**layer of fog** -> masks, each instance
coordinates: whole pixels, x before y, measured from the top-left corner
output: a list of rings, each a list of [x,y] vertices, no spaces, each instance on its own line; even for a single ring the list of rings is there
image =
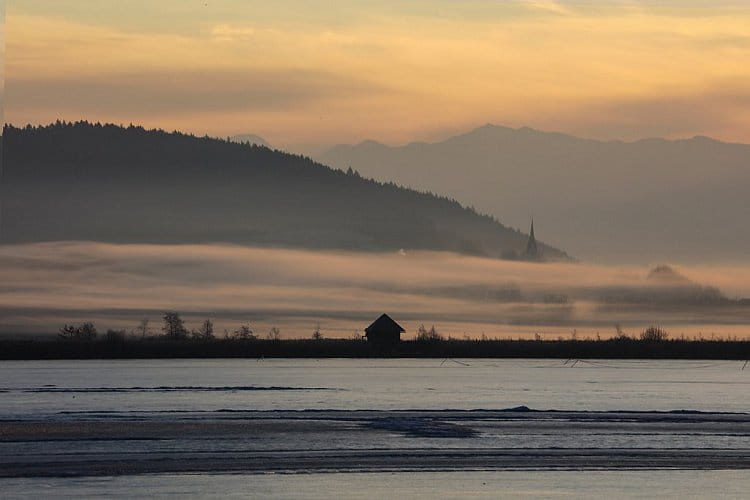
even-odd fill
[[[530,336],[538,333],[542,335],[611,335],[617,323],[632,335],[651,323],[669,327],[676,334],[745,335],[745,325],[750,324],[750,304],[737,298],[750,296],[750,267],[671,267],[654,274],[652,267],[611,267],[581,264],[541,264],[495,260],[433,252],[363,253],[323,252],[214,245],[121,245],[81,242],[60,242],[37,244],[0,246],[0,329],[2,333],[54,332],[64,323],[94,320],[99,328],[134,328],[141,319],[149,318],[156,334],[162,312],[169,310],[181,311],[192,327],[204,318],[213,318],[220,333],[248,322],[261,334],[273,325],[281,328],[283,336],[308,336],[318,323],[326,336],[347,336],[360,332],[379,314],[386,311],[406,328],[409,337],[420,323],[434,324],[446,335]]]

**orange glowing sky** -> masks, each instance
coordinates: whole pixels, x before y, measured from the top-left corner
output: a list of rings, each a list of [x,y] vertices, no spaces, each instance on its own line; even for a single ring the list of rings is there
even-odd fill
[[[745,0],[575,1],[332,0],[327,2],[219,0],[66,0],[10,0],[6,2],[5,119],[13,124],[46,123],[59,118],[128,123],[223,136],[241,133],[257,133],[279,147],[313,148],[371,138],[394,143],[441,138],[486,123],[552,129],[599,139],[707,135],[730,141],[750,142],[750,8]]]

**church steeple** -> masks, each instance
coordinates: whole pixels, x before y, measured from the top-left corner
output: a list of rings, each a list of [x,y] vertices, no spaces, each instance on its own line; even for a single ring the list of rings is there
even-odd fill
[[[526,249],[526,258],[532,260],[538,258],[538,249],[534,231],[534,222],[532,217],[530,231]]]

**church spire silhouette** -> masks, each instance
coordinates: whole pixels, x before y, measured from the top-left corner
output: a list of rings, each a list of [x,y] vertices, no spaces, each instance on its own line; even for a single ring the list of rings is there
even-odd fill
[[[534,229],[534,222],[532,217],[530,231],[526,249],[526,258],[532,260],[537,259],[539,255],[538,250]]]

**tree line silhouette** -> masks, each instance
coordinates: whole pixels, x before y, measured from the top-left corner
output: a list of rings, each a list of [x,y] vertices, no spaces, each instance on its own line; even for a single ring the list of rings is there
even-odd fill
[[[429,328],[419,324],[414,340],[404,340],[385,350],[368,342],[356,332],[349,338],[325,338],[318,324],[308,338],[282,338],[279,328],[272,326],[266,335],[258,335],[248,323],[217,336],[211,319],[203,320],[198,329],[188,329],[178,312],[165,312],[159,334],[152,334],[145,319],[129,334],[124,330],[109,330],[100,338],[93,323],[85,322],[78,325],[65,325],[60,331],[57,339],[37,340],[0,340],[0,359],[157,358],[310,357],[417,357],[456,358],[537,358],[580,359],[711,359],[750,360],[750,341],[734,338],[689,338],[671,336],[663,327],[651,326],[631,337],[616,324],[614,336],[604,339],[599,337],[580,339],[574,330],[568,338],[543,339],[539,334],[533,339],[454,338],[440,333],[434,325]]]
[[[177,342],[190,340],[204,342],[214,341],[218,338],[215,332],[213,320],[209,319],[203,320],[197,329],[188,329],[181,315],[177,312],[167,310],[162,317],[161,335],[152,335],[148,319],[142,319],[137,328],[131,331],[130,336],[125,329],[108,329],[102,339],[109,342],[140,341],[159,339]],[[62,341],[87,342],[92,342],[98,339],[98,331],[94,323],[88,321],[77,325],[71,325],[65,324],[59,331],[57,338]],[[243,324],[231,332],[225,330],[223,338],[228,340],[243,341],[254,341],[260,339],[249,324]],[[280,331],[276,326],[272,326],[265,339],[277,341],[281,339]],[[313,339],[319,340],[323,337],[318,324],[312,334]]]

